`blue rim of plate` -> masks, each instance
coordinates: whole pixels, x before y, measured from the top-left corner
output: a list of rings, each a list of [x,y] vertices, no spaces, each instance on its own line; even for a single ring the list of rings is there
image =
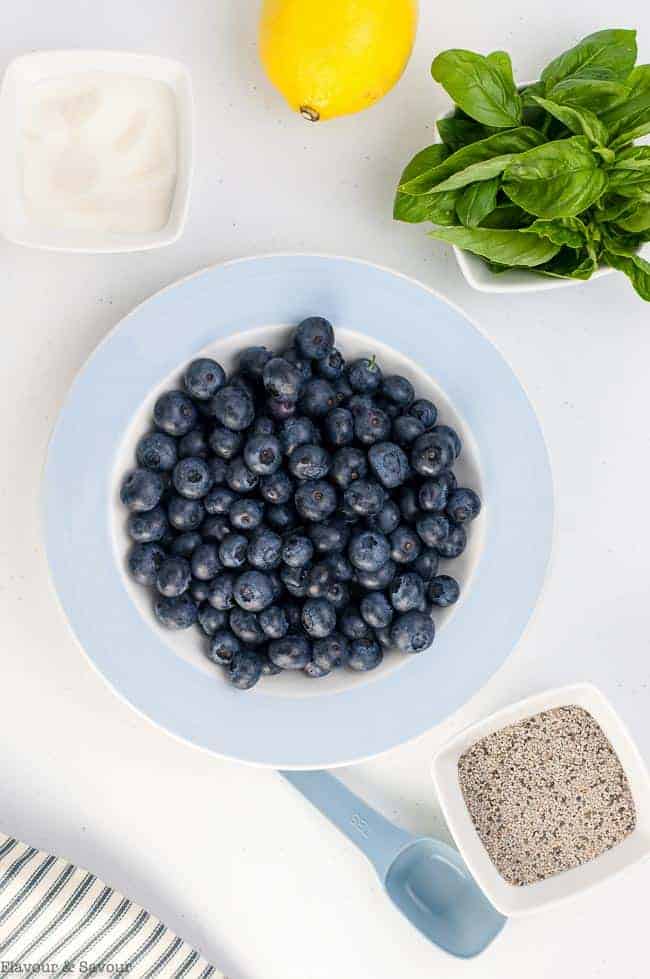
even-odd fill
[[[501,355],[461,311],[423,284],[401,274],[357,259],[310,255],[271,255],[212,266],[160,291],[125,317],[99,345],[74,381],[51,436],[44,476],[44,529],[52,578],[64,611],[84,652],[113,689],[136,710],[175,736],[217,755],[250,764],[289,769],[337,767],[370,758],[420,735],[447,718],[474,696],[510,655],[533,612],[544,581],[553,535],[553,484],[547,451],[537,418],[519,382]],[[116,562],[112,539],[111,512],[115,458],[128,426],[153,388],[207,345],[224,336],[267,324],[296,322],[315,311],[390,345],[432,375],[469,427],[479,447],[483,485],[490,507],[482,554],[463,603],[428,652],[371,682],[325,696],[288,697],[236,691],[223,683],[215,684],[164,644],[133,604]]]

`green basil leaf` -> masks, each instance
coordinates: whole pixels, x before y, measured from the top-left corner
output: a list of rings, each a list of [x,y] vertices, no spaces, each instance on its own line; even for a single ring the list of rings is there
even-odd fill
[[[638,204],[635,202],[627,202],[629,209],[628,213],[624,213],[616,219],[616,224],[626,231],[634,233],[644,232],[650,230],[650,202]]]
[[[498,50],[487,55],[487,59],[501,74],[507,85],[516,88],[512,63],[510,56],[506,51]]]
[[[603,243],[605,250],[627,257],[632,257],[636,255],[642,243],[638,235],[618,230],[611,225],[606,225],[602,227]]]
[[[646,83],[650,83],[650,76],[646,72],[632,83],[635,87],[629,97],[610,108],[603,113],[602,120],[610,132],[612,148],[617,148],[646,134],[650,131],[650,88],[642,88]],[[641,66],[648,69],[650,66]]]
[[[451,152],[455,151],[478,140],[484,139],[491,134],[492,130],[472,120],[454,117],[440,118],[436,124],[441,139]]]
[[[569,139],[550,142],[520,154],[505,170],[502,187],[509,198],[526,210],[539,217],[551,218],[576,216],[597,201],[607,188],[607,176],[598,166],[598,161],[590,149],[586,137],[574,136]]]
[[[606,145],[609,138],[609,134],[605,126],[594,113],[587,109],[579,109],[566,105],[562,105],[538,96],[533,96],[534,101],[554,118],[558,120],[572,133],[586,136],[593,144]]]
[[[408,164],[401,175],[400,184],[413,178],[439,164],[448,156],[448,151],[444,145],[434,144],[419,152]],[[398,190],[395,197],[393,211],[393,219],[414,223],[430,220],[427,207],[430,202],[402,193]]]
[[[635,98],[640,95],[646,94],[650,94],[650,65],[638,65],[632,70],[625,83],[629,90],[629,98]]]
[[[585,224],[578,218],[557,218],[552,220],[542,219],[537,219],[529,226],[522,230],[526,233],[532,233],[547,238],[555,244],[576,249],[584,248],[587,238]]]
[[[620,196],[633,200],[646,203],[650,202],[650,177],[644,181],[638,182],[631,180],[616,186],[616,193]]]
[[[607,80],[612,81],[624,81],[634,66],[637,56],[636,31],[623,29],[611,29],[598,31],[584,38],[575,46],[554,59],[542,72],[541,79],[545,84],[547,92],[559,83],[570,77]]]
[[[613,105],[625,100],[628,96],[628,88],[622,83],[605,80],[582,78],[568,78],[554,86],[551,90],[546,93],[547,97],[558,103],[569,105],[579,108],[586,108],[600,115]]]
[[[609,187],[612,192],[624,194],[624,190],[636,185],[643,185],[650,181],[650,146],[632,146],[617,155],[614,165],[609,171]]]
[[[639,256],[629,257],[623,256],[606,250],[604,254],[605,259],[609,265],[616,269],[625,273],[630,279],[635,289],[642,299],[650,302],[650,263]]]
[[[597,214],[598,220],[603,222],[616,221],[620,219],[629,217],[634,211],[637,205],[633,202],[625,198],[609,195],[597,204]]]
[[[510,202],[497,205],[481,222],[481,227],[496,229],[522,229],[528,225],[534,220],[532,216],[516,205]]]
[[[499,185],[499,178],[493,178],[464,188],[460,194],[456,206],[456,211],[461,223],[467,227],[476,227],[495,209]]]
[[[534,267],[547,261],[559,251],[559,247],[546,239],[517,230],[497,230],[478,228],[449,227],[436,229],[428,234],[432,237],[444,241],[481,256],[499,264],[520,267]]]
[[[447,157],[444,161],[421,174],[400,184],[399,190],[409,194],[417,195],[430,193],[432,189],[453,174],[473,164],[509,153],[518,153],[544,143],[544,138],[538,131],[528,127],[518,127],[507,131],[498,133],[464,147]]]
[[[501,175],[508,165],[520,155],[516,153],[509,153],[476,163],[470,165],[462,170],[455,173],[445,180],[435,186],[433,193],[456,190],[477,182],[490,180]]]
[[[467,50],[451,49],[440,54],[434,59],[431,70],[434,79],[442,85],[454,101],[472,118],[487,125],[502,128],[518,126],[521,121],[521,101],[514,84],[506,81],[500,71],[485,57]]]
[[[520,95],[523,107],[536,107],[535,96],[543,96],[545,92],[545,87],[543,82],[539,81],[520,89]]]

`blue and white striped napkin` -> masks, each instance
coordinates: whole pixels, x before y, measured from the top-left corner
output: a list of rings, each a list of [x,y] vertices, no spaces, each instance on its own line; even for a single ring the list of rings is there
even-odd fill
[[[0,833],[0,979],[33,973],[45,973],[49,976],[126,976],[136,979],[224,979],[223,975],[151,914],[105,884],[90,872],[33,848]]]

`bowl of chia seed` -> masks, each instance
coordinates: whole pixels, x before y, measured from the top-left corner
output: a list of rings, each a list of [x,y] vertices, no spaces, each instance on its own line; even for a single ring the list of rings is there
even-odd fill
[[[618,715],[599,690],[589,684],[578,684],[533,696],[503,710],[457,734],[435,757],[432,771],[443,812],[460,851],[475,878],[495,907],[507,916],[528,914],[579,894],[650,855],[650,780],[644,761]]]

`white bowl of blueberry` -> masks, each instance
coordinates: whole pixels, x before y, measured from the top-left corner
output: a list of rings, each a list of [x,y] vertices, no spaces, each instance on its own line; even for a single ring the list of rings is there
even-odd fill
[[[123,475],[119,497],[129,511],[127,527],[131,541],[127,562],[132,579],[152,592],[154,616],[162,627],[176,631],[198,626],[206,661],[222,669],[233,687],[249,689],[261,679],[288,671],[320,679],[339,669],[363,674],[378,668],[389,648],[404,654],[423,653],[434,641],[433,611],[455,604],[460,588],[448,563],[464,552],[471,521],[480,513],[481,501],[473,488],[459,485],[453,470],[462,448],[456,430],[440,422],[436,406],[400,374],[385,374],[373,353],[346,361],[335,345],[334,329],[326,319],[314,315],[299,324],[288,347],[277,350],[258,345],[242,348],[230,376],[213,357],[201,357],[186,365],[182,384],[156,395],[150,432],[140,432],[135,445],[135,468]]]

